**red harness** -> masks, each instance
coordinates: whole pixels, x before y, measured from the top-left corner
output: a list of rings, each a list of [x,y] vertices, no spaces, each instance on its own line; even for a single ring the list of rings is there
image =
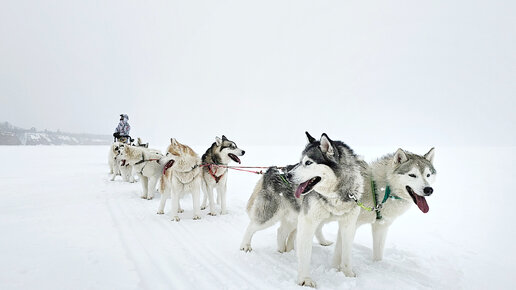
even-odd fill
[[[213,164],[209,164],[208,166],[207,164],[208,170],[210,174],[214,179],[216,182],[217,184],[223,176],[225,175],[223,174],[219,176],[216,176],[215,173],[217,171],[213,172],[212,167],[220,167],[217,165]]]

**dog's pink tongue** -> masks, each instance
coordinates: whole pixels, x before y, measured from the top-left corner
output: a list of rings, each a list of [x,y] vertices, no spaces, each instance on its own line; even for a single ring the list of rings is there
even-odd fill
[[[234,154],[230,153],[228,155],[231,159],[239,164],[241,164],[241,163],[240,159]]]
[[[299,198],[307,186],[310,180],[307,181],[302,183],[298,186],[298,187],[295,193],[295,197],[298,198]]]
[[[425,197],[420,196],[416,194],[415,196],[416,198],[416,203],[419,208],[423,213],[427,213],[429,211],[429,207],[425,198]]]

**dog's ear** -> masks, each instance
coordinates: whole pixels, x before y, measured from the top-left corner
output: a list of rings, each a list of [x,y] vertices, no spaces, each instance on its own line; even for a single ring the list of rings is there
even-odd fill
[[[435,153],[434,147],[432,147],[424,156],[425,159],[429,161],[429,162],[433,164],[434,157]]]
[[[394,165],[398,165],[403,163],[407,161],[408,159],[408,158],[405,152],[400,148],[399,148],[394,155],[393,160]]]
[[[179,145],[178,144],[177,140],[175,138],[171,138],[170,140],[172,145],[175,146]]]
[[[228,141],[228,139],[224,136],[226,135],[222,135],[222,141]]]
[[[312,143],[316,141],[316,139],[310,135],[306,130],[305,133],[307,137],[309,143]]]
[[[217,146],[221,146],[222,142],[222,139],[217,136],[216,138],[216,142]]]
[[[321,151],[329,156],[333,156],[335,152],[334,149],[332,141],[326,134],[327,133],[323,133],[320,140],[320,147]]]

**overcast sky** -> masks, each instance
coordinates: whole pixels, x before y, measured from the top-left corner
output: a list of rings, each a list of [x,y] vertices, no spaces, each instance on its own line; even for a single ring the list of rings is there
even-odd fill
[[[79,132],[113,134],[120,112],[129,114],[133,137],[140,136],[152,143],[165,144],[171,136],[187,144],[210,144],[215,135],[225,134],[239,144],[298,144],[305,141],[304,130],[319,135],[324,132],[351,145],[516,145],[515,125],[516,81],[516,1],[460,1],[454,0],[406,1],[169,1],[72,1],[2,0],[0,6],[0,121],[8,121],[21,127]]]

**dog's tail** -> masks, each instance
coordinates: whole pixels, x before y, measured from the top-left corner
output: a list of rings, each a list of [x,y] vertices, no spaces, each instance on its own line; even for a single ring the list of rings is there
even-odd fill
[[[250,215],[250,213],[255,201],[259,194],[262,189],[263,183],[263,178],[264,177],[260,178],[255,187],[252,194],[249,199],[247,205],[246,212],[247,210],[248,215]]]

